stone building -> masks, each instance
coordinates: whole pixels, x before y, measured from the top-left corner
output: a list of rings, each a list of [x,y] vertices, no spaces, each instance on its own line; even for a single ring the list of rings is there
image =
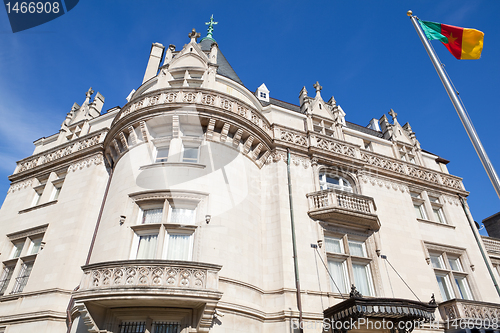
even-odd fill
[[[75,103],[56,134],[36,140],[33,155],[21,160],[9,178],[12,183],[0,212],[0,260],[3,264],[0,282],[0,332],[157,332],[296,332],[300,322],[304,332],[322,332],[322,320],[342,322],[360,318],[378,323],[417,320],[428,322],[425,331],[450,331],[449,321],[471,317],[491,320],[499,317],[500,299],[493,277],[497,242],[488,238],[488,253],[463,200],[468,194],[459,177],[448,174],[446,160],[421,148],[410,124],[401,125],[394,110],[362,127],[346,120],[347,115],[334,98],[324,99],[318,82],[310,94],[304,86],[300,92],[298,105],[274,99],[264,83],[254,93],[245,87],[214,41],[212,31],[198,43],[199,34],[192,30],[187,44],[180,48],[153,43],[142,84],[128,96],[126,105],[103,111],[104,97],[90,89],[82,106]],[[373,330],[366,323],[351,330]],[[390,332],[385,326],[377,330]]]

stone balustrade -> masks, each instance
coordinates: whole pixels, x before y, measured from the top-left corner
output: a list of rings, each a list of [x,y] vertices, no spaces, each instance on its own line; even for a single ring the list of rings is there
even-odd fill
[[[89,291],[110,288],[135,288],[139,287],[160,288],[176,288],[218,290],[218,273],[221,266],[196,262],[182,261],[152,260],[129,260],[127,261],[117,261],[100,263],[88,265],[83,267],[84,275],[80,287],[80,291]]]
[[[309,205],[309,214],[312,218],[316,218],[325,221],[334,220],[338,222],[343,221],[348,224],[354,224],[363,225],[375,230],[381,227],[376,214],[376,209],[373,198],[349,192],[333,189],[329,189],[307,194]]]
[[[487,324],[489,320],[490,325],[495,319],[497,322],[500,317],[500,304],[458,299],[453,299],[439,304],[439,309],[443,320],[448,321],[467,319],[475,320],[479,323]]]

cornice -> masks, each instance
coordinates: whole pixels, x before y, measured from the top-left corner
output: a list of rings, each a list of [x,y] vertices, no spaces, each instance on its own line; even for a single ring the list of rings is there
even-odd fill
[[[102,143],[108,130],[107,128],[84,136],[77,140],[67,142],[44,152],[28,157],[17,162],[17,166],[13,175],[9,176],[9,180],[14,182],[31,177],[40,172],[55,166],[59,167],[70,164],[74,160],[96,152],[103,152],[103,147]]]

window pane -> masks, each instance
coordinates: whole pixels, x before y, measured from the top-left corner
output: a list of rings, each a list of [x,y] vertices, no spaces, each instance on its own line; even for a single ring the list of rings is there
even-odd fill
[[[371,282],[371,276],[368,265],[358,264],[353,264],[354,284],[359,292],[364,296],[370,296],[372,295],[370,286]]]
[[[430,257],[433,268],[443,269],[444,267],[443,262],[441,256],[431,255],[430,256]]]
[[[29,255],[30,254],[35,254],[39,252],[41,244],[42,238],[40,237],[41,238],[33,239],[31,242],[31,247]]]
[[[190,254],[191,239],[191,235],[181,234],[169,234],[168,245],[167,259],[172,260],[190,260],[189,256]]]
[[[158,163],[163,162],[167,162],[169,152],[169,148],[159,148],[158,150],[157,148],[156,162]]]
[[[332,260],[328,260],[328,268],[332,277],[335,282],[335,284],[331,280],[331,277],[330,279],[332,291],[336,293],[340,290],[341,293],[347,293],[348,291],[347,285],[346,272],[345,262],[336,261]],[[335,285],[336,283],[337,287]]]
[[[330,237],[325,237],[325,240],[326,252],[335,253],[343,253],[342,243],[341,239]]]
[[[463,271],[461,266],[459,258],[449,258],[449,260],[450,268],[455,271]]]
[[[155,235],[148,235],[140,236],[138,249],[136,259],[154,259],[155,257],[156,250],[157,234],[153,234]]]
[[[120,328],[120,333],[144,333],[146,330],[146,322],[124,322],[119,326]]]
[[[161,223],[162,221],[163,210],[162,208],[159,208],[155,209],[148,209],[143,211],[143,215],[142,224],[157,223]]]
[[[450,299],[453,298],[453,294],[451,290],[450,289],[449,280],[447,276],[440,276],[436,275],[436,277],[443,300],[445,301]]]
[[[13,293],[18,293],[22,292],[27,283],[33,266],[33,262],[29,262],[27,263],[23,263],[19,275],[16,279],[16,283],[12,292]]]
[[[436,220],[437,221],[441,223],[445,223],[442,212],[441,208],[433,208],[433,212]]]
[[[19,242],[14,244],[14,248],[12,253],[11,258],[18,258],[20,255],[21,254],[24,243],[25,242]]]
[[[14,268],[14,266],[9,266],[5,267],[0,278],[0,296],[4,294],[12,276]]]
[[[196,213],[195,209],[176,208],[172,208],[171,213],[170,221],[171,223],[188,225],[194,225],[195,223]]]
[[[189,162],[196,163],[198,160],[198,147],[184,147],[183,158],[183,162]]]
[[[355,256],[366,257],[365,249],[364,248],[363,243],[359,242],[354,242],[350,241],[348,242],[350,253],[351,255]]]
[[[153,322],[153,332],[156,333],[179,333],[180,331],[180,324],[178,323],[158,322]]]
[[[417,218],[422,219],[426,219],[426,217],[425,213],[423,209],[423,204],[414,204],[414,206]]]
[[[55,187],[53,191],[52,197],[51,200],[57,200],[59,196],[61,189],[61,187]]]
[[[467,281],[465,277],[455,277],[455,281],[457,285],[460,295],[458,296],[463,299],[472,300],[471,292],[470,291]]]

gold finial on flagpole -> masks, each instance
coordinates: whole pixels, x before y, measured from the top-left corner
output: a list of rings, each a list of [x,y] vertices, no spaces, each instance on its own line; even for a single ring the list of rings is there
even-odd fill
[[[410,10],[406,13],[408,14],[406,15],[411,17],[413,13],[412,14],[412,10]]]

